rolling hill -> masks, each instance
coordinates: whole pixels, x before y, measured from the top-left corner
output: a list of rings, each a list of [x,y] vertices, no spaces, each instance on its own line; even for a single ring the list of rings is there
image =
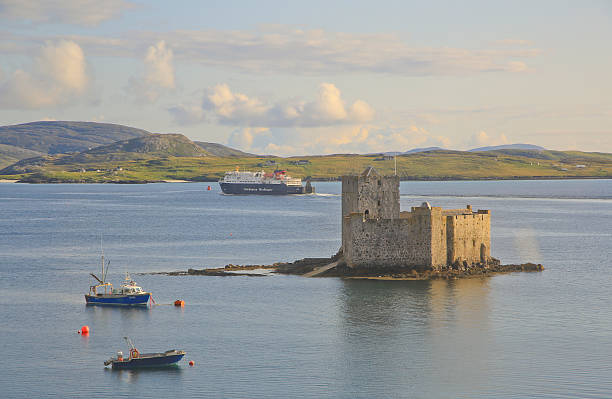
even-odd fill
[[[39,152],[4,144],[0,144],[0,169],[10,165],[22,159],[36,157],[44,154]]]
[[[120,153],[139,153],[157,156],[167,156],[188,157],[207,156],[211,154],[190,140],[186,136],[179,134],[149,134],[149,135],[128,140],[118,141],[109,145],[101,146],[83,152],[75,156],[77,160],[79,156],[88,155],[96,156]]]
[[[131,183],[170,180],[215,181],[227,171],[239,167],[243,170],[256,170],[275,168],[285,169],[295,177],[331,180],[338,179],[342,174],[356,173],[371,165],[384,174],[394,174],[395,160],[375,154],[343,154],[291,157],[258,156],[210,142],[194,142],[180,134],[155,134],[142,130],[119,125],[82,122],[36,122],[28,124],[0,127],[0,139],[14,144],[0,143],[0,173],[0,179],[19,179],[26,182],[100,182]],[[612,178],[612,154],[546,150],[540,147],[522,144],[499,147],[481,148],[476,151],[457,151],[434,148],[417,149],[398,154],[396,158],[398,175],[405,180],[519,179],[568,178]],[[81,152],[59,153],[85,147]],[[17,163],[6,166],[19,158]]]
[[[143,161],[154,159],[173,157],[203,157],[210,156],[210,154],[183,135],[177,134],[148,134],[148,135],[127,140],[120,141],[107,145],[98,147],[75,154],[66,154],[44,155],[32,158],[23,159],[4,169],[0,173],[17,174],[38,172],[47,166],[58,165],[79,165],[83,168],[99,168],[95,165],[104,165],[103,168],[108,168],[109,164]]]
[[[121,183],[150,182],[168,180],[217,181],[226,171],[239,167],[243,170],[257,170],[275,168],[287,170],[290,175],[303,178],[310,177],[316,180],[335,180],[345,174],[358,173],[367,166],[374,166],[383,174],[394,174],[395,160],[382,158],[378,155],[345,155],[305,156],[288,158],[274,157],[221,157],[201,155],[195,156],[176,156],[170,151],[160,152],[156,148],[156,152],[99,152],[91,150],[81,154],[46,156],[23,160],[0,171],[0,179],[19,179],[25,182],[108,182]],[[435,150],[397,156],[397,172],[402,180],[463,180],[486,179],[539,179],[562,178],[612,178],[612,154],[552,151],[504,150],[481,152],[444,151]],[[181,150],[174,154],[186,154]]]
[[[0,143],[48,154],[79,152],[102,145],[110,144],[117,141],[130,139],[151,134],[144,130],[120,125],[105,123],[64,121],[40,121],[0,127]]]
[[[219,157],[261,157],[258,155],[248,153],[235,149],[226,146],[221,144],[215,143],[195,141],[193,142],[210,154]]]
[[[545,150],[545,148],[536,145],[528,144],[523,144],[520,143],[516,144],[510,144],[494,146],[489,146],[476,148],[468,150],[470,152],[480,152],[500,150],[533,150],[538,151]]]

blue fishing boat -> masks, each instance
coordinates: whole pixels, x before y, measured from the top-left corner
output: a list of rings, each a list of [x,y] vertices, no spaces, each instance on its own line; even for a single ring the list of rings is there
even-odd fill
[[[128,369],[150,367],[160,367],[172,365],[177,363],[183,358],[186,353],[185,351],[172,349],[162,353],[141,353],[138,351],[129,337],[124,337],[129,347],[129,355],[126,359],[121,351],[118,352],[116,357],[112,357],[103,363],[106,367],[110,365],[114,369]]]
[[[85,294],[86,304],[91,305],[131,306],[146,306],[151,296],[151,293],[143,291],[141,287],[136,285],[127,272],[124,283],[118,289],[113,287],[112,283],[106,282],[106,277],[108,269],[108,263],[105,268],[104,255],[102,251],[102,278],[99,278],[91,272],[90,275],[97,280],[98,284],[90,286],[89,294]]]

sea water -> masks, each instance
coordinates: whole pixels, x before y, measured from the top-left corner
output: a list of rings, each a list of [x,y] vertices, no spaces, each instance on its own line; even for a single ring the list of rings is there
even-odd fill
[[[610,258],[612,239],[612,182],[608,180],[559,180],[547,181],[401,182],[401,209],[428,201],[435,206],[492,210],[492,255],[507,263],[530,261],[545,264],[543,273],[516,273],[485,278],[444,281],[371,281],[274,275],[263,277],[216,277],[137,274],[239,264],[262,264],[335,254],[340,245],[340,183],[316,183],[317,196],[223,196],[215,183],[125,185],[40,185],[0,184],[0,341],[2,345],[1,398],[225,397],[232,398],[344,397],[465,398],[608,398],[612,396],[612,265]],[[141,309],[87,307],[83,296],[94,281],[88,273],[100,273],[100,241],[109,265],[108,280],[118,285],[127,270],[143,289],[151,291],[158,306]],[[130,336],[142,353],[181,348],[188,353],[178,367],[135,371],[110,371],[102,363],[121,349],[126,353],[123,336]],[[82,324],[91,327],[88,337],[76,333]],[[186,302],[184,309],[168,305],[178,298]]]

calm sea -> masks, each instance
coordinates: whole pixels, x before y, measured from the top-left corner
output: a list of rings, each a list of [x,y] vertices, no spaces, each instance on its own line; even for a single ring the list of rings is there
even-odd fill
[[[216,184],[206,184],[92,185],[40,185],[0,184],[0,337],[1,347],[0,398],[59,398],[191,398],[395,397],[410,398],[612,398],[612,180],[571,180],[563,181],[402,182],[402,209],[428,201],[435,206],[492,209],[492,254],[506,263],[529,261],[544,263],[545,272],[502,275],[490,278],[447,281],[355,281],[332,278],[309,279],[295,276],[245,277],[175,277],[156,275],[133,276],[161,305],[184,299],[185,308],[162,305],[144,309],[86,308],[83,296],[99,269],[100,237],[110,266],[109,279],[119,284],[125,272],[170,271],[238,264],[260,264],[331,255],[340,247],[340,183],[318,183],[316,196],[268,197],[223,196]],[[132,336],[141,352],[183,349],[188,355],[178,368],[116,372],[104,368],[103,361],[125,347],[122,336]],[[87,338],[76,333],[83,324],[92,330]]]

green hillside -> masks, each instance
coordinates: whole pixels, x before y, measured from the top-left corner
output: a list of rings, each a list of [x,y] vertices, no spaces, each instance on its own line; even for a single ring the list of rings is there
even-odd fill
[[[169,180],[214,181],[220,178],[225,171],[234,170],[237,166],[242,170],[272,170],[278,168],[286,170],[295,177],[319,179],[323,180],[336,179],[345,174],[356,173],[371,165],[384,174],[394,174],[394,161],[375,155],[348,155],[308,156],[296,158],[266,157],[247,157],[235,158],[208,156],[186,157],[170,155],[162,156],[145,153],[130,152],[126,153],[113,153],[97,156],[90,154],[48,156],[22,161],[0,171],[0,178],[15,178],[30,182],[147,182]],[[513,155],[504,150],[481,152],[435,151],[397,156],[397,173],[403,180],[520,179],[545,178],[612,178],[612,154],[552,151],[548,154],[534,154],[530,152]],[[298,160],[308,160],[298,164]]]
[[[36,122],[27,124],[0,127],[0,144],[0,160],[0,179],[18,179],[29,182],[145,182],[171,180],[212,181],[219,179],[225,172],[239,167],[243,170],[264,170],[284,169],[295,177],[319,179],[336,179],[345,174],[358,173],[371,164],[384,174],[394,174],[395,161],[391,158],[376,154],[363,155],[347,154],[285,158],[253,155],[215,143],[195,142],[180,134],[154,134],[141,130],[119,125],[84,122]],[[486,151],[460,151],[436,150],[401,154],[397,158],[397,173],[403,179],[423,180],[444,179],[455,180],[472,179],[571,178],[612,178],[612,154],[516,148],[506,148]]]
[[[0,169],[10,165],[22,159],[34,157],[42,155],[40,152],[30,150],[23,148],[12,146],[13,145],[0,144]]]
[[[195,144],[199,146],[207,152],[212,155],[219,157],[258,157],[258,155],[248,153],[238,150],[216,143],[194,141]]]
[[[147,154],[153,156],[160,156],[193,157],[210,155],[209,153],[183,135],[179,134],[152,134],[128,140],[120,141],[108,145],[95,148],[67,158],[79,162],[89,159],[86,157],[102,158],[111,154],[121,154],[138,153]]]
[[[0,127],[0,143],[48,154],[64,153],[85,151],[91,148],[112,143],[117,141],[130,139],[150,134],[144,130],[115,124],[88,122],[56,121],[41,121],[36,122]]]

